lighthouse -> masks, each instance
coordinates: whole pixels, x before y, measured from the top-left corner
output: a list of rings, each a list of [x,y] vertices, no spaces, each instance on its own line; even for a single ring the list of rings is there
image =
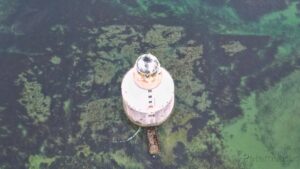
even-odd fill
[[[150,153],[154,155],[156,151],[151,151],[151,145],[153,141],[156,145],[155,140],[151,139],[152,135],[156,139],[155,127],[160,125],[168,119],[172,113],[174,105],[174,82],[171,76],[167,70],[160,66],[160,63],[156,57],[149,53],[148,54],[144,54],[138,57],[134,65],[125,75],[122,81],[121,87],[122,93],[124,111],[130,121],[139,126],[148,128],[147,133],[149,141]]]

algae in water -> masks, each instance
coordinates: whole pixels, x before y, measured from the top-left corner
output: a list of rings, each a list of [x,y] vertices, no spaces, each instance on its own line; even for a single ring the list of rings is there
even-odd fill
[[[299,152],[300,148],[298,143],[300,136],[298,130],[300,124],[297,119],[299,119],[299,105],[297,102],[300,98],[299,91],[300,71],[296,71],[282,80],[277,84],[266,91],[259,93],[253,93],[242,101],[241,106],[244,112],[243,117],[234,120],[232,124],[228,124],[223,130],[222,132],[225,138],[226,152],[233,158],[240,160],[239,163],[252,169],[269,168],[269,167],[281,169],[280,168],[294,169],[299,165],[298,160],[300,156]]]
[[[42,85],[35,81],[28,81],[24,76],[20,75],[20,79],[18,81],[22,83],[23,87],[22,95],[19,101],[26,109],[26,113],[27,113],[29,117],[31,117],[35,124],[36,123],[42,123],[46,121],[50,115],[51,96],[45,96],[42,92]]]

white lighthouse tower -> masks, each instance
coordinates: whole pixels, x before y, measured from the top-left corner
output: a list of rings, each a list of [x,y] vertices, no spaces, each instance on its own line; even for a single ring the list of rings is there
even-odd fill
[[[174,104],[174,83],[172,78],[168,72],[164,68],[160,67],[160,63],[154,55],[150,54],[142,54],[137,60],[133,68],[130,69],[126,74],[123,79],[121,89],[122,87],[122,93],[124,109],[126,114],[131,121],[137,125],[144,127],[157,126],[163,123],[171,114]]]
[[[172,110],[174,106],[174,83],[172,78],[170,74],[162,67],[160,67],[160,64],[157,58],[153,55],[149,53],[150,54],[144,54],[138,57],[134,66],[128,71],[124,77],[121,85],[123,102],[124,109],[127,116],[132,122],[139,126],[144,127],[152,127],[160,125],[170,117]],[[148,137],[149,139],[149,133],[152,131],[148,131]],[[148,142],[151,142],[150,138]],[[155,135],[155,129],[154,132]]]

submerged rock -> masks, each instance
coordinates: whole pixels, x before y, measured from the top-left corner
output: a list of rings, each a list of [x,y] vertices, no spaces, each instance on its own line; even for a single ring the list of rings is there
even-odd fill
[[[0,3],[0,23],[4,20],[9,16],[14,13],[18,4],[18,0],[1,0]]]
[[[72,3],[54,3],[50,11],[45,7],[31,14],[40,14],[26,27],[27,19],[21,23],[27,29],[35,27],[18,41],[12,40],[10,49],[28,48],[33,46],[42,46],[32,52],[46,52],[37,55],[16,52],[10,61],[15,61],[20,55],[28,57],[28,62],[18,62],[34,72],[30,77],[23,78],[18,85],[22,87],[21,92],[16,94],[21,97],[19,101],[27,112],[17,117],[21,121],[17,131],[23,137],[18,137],[19,141],[36,148],[28,151],[23,144],[8,147],[4,144],[1,158],[6,158],[7,152],[12,151],[15,159],[15,152],[20,151],[15,162],[21,164],[23,159],[28,161],[28,166],[57,169],[92,168],[208,168],[222,169],[227,168],[240,168],[238,162],[231,162],[223,152],[223,139],[219,131],[224,121],[222,114],[230,120],[235,116],[235,107],[239,106],[240,80],[243,75],[245,79],[258,76],[254,73],[261,70],[270,70],[268,64],[272,61],[261,64],[265,55],[273,56],[274,52],[265,53],[260,51],[265,45],[257,45],[251,48],[251,43],[259,44],[264,40],[257,38],[250,40],[249,36],[239,36],[224,42],[208,33],[219,25],[224,26],[219,33],[226,39],[225,33],[231,33],[244,26],[252,30],[248,25],[243,25],[229,6],[219,7],[208,5],[202,1],[129,1],[124,2],[125,6],[135,6],[128,10],[134,15],[141,17],[134,20],[129,16],[115,16],[118,11],[111,12],[109,7],[104,13],[102,1],[91,0],[83,3],[76,0]],[[119,86],[123,76],[139,55],[148,52],[153,53],[170,72],[174,79],[176,87],[176,103],[173,116],[157,129],[162,153],[155,159],[147,155],[145,133],[131,137],[141,130],[129,122],[123,112]],[[242,2],[232,1],[231,4],[238,8],[244,6],[250,6],[249,11],[259,11],[256,17],[260,16],[268,11],[282,9],[276,6],[266,7],[266,5],[284,1],[248,1]],[[40,23],[60,5],[60,11],[58,17],[67,22],[62,27],[58,21],[40,32]],[[16,139],[16,132],[7,125],[1,128],[4,132],[0,139],[9,137]],[[172,17],[179,16],[176,20],[171,19],[144,21],[144,17],[157,18],[168,17],[168,13],[172,13]],[[268,140],[273,140],[277,146],[281,141],[281,134],[275,135],[264,137]],[[276,17],[267,19],[265,23],[276,20],[273,25],[279,25],[281,13],[277,13]],[[270,34],[275,30],[261,25],[254,25],[258,29],[262,29]],[[264,132],[272,130],[265,126],[262,118],[257,120]],[[213,0],[207,3],[216,5],[229,2],[221,0]],[[82,13],[78,13],[79,5],[91,5]],[[288,116],[282,119],[293,122],[289,127],[293,133],[294,121]],[[4,114],[13,107],[2,103],[6,110],[0,110]],[[26,126],[28,119],[32,120],[35,125]],[[181,16],[186,16],[188,22],[182,22]],[[264,114],[271,123],[274,118]],[[274,73],[278,80],[283,74]],[[10,74],[4,69],[1,75]],[[68,16],[63,15],[67,6]],[[26,39],[33,43],[28,47]],[[12,168],[1,164],[0,168]],[[280,145],[275,151],[285,148]],[[247,130],[247,126],[243,126],[243,132]],[[294,22],[295,17],[287,22]],[[60,56],[51,58],[43,56]],[[283,29],[276,28],[280,33]],[[278,118],[274,123],[279,124]],[[155,14],[148,13],[155,10]],[[227,20],[232,27],[228,27]],[[3,44],[7,42],[4,37]],[[291,13],[295,13],[295,7]],[[49,95],[53,95],[52,101]],[[285,17],[291,16],[286,13]]]
[[[21,76],[20,77],[20,82],[21,80],[23,84],[23,88],[22,95],[19,101],[26,109],[26,112],[29,117],[37,124],[37,123],[41,123],[46,121],[50,115],[50,111],[51,99],[49,96],[45,96],[42,92],[42,85],[35,81],[29,81],[25,78]]]
[[[81,133],[88,132],[86,131],[91,131],[89,137],[91,137],[95,143],[105,142],[103,143],[111,143],[126,140],[135,132],[137,127],[132,126],[127,124],[125,114],[123,113],[120,105],[122,105],[120,98],[112,97],[113,98],[102,99],[98,99],[90,102],[86,104],[83,113],[81,113],[79,124],[81,128]]]
[[[247,49],[244,45],[240,44],[242,43],[238,41],[231,41],[227,44],[225,44],[220,47],[224,48],[224,50],[229,56],[233,56],[237,53],[241,52]]]
[[[269,13],[274,11],[281,10],[287,7],[288,1],[284,0],[231,0],[230,3],[235,9],[239,15],[243,18],[247,20],[254,20],[258,19],[265,14]]]
[[[57,56],[53,56],[50,60],[50,62],[56,65],[57,65],[61,63],[61,58]]]

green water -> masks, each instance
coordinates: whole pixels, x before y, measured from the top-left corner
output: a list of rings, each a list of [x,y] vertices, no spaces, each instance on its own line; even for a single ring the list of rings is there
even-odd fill
[[[296,144],[299,140],[300,136],[298,131],[299,125],[298,119],[299,117],[299,105],[297,104],[300,96],[299,93],[300,89],[299,86],[300,72],[296,71],[271,88],[264,92],[260,93],[253,92],[250,96],[242,100],[241,106],[244,113],[243,117],[236,119],[231,125],[226,125],[222,132],[224,133],[226,151],[225,149],[226,154],[230,154],[233,158],[241,160],[241,164],[251,164],[253,169],[260,168],[296,168],[299,164],[298,160],[300,156],[299,151],[300,146]]]
[[[300,161],[299,133],[300,67],[300,23],[299,0],[289,0],[242,1],[238,0],[189,0],[183,1],[167,0],[163,1],[129,0],[88,0],[46,1],[30,0],[25,2],[20,0],[0,0],[0,169],[44,169],[143,168],[222,169],[297,169]],[[167,122],[157,128],[161,151],[160,155],[154,156],[148,155],[146,131],[130,123],[123,111],[120,89],[120,84],[123,76],[133,65],[138,56],[148,51],[157,56],[162,66],[170,72],[175,81],[176,101],[173,114]],[[135,137],[130,137],[140,131]]]

